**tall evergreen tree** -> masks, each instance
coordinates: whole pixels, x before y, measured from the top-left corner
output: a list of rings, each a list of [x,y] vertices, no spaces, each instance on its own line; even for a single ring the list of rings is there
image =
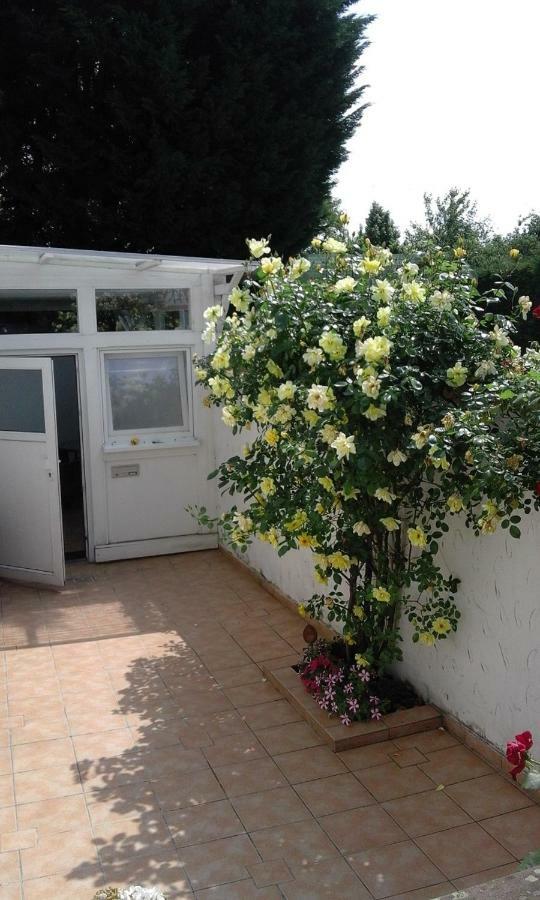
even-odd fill
[[[354,14],[351,0],[41,0],[3,0],[0,11],[0,242],[211,255],[244,255],[243,236],[273,234],[273,246],[287,253],[303,247],[317,228],[323,199],[328,196],[333,174],[346,156],[345,145],[360,121],[363,110],[358,61],[366,45],[365,31],[372,17]]]
[[[394,251],[398,248],[400,235],[399,231],[392,218],[389,211],[384,209],[380,204],[374,201],[372,204],[367,217],[364,229],[364,235],[376,246],[386,247]]]

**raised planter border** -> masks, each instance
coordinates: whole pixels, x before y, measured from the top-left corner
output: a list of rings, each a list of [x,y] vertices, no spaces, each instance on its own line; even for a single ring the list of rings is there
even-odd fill
[[[388,714],[378,721],[355,722],[350,726],[345,726],[328,716],[305,690],[296,672],[290,667],[273,668],[262,663],[261,668],[268,681],[295,707],[300,714],[325,741],[335,753],[407,735],[434,729],[442,726],[442,714],[434,706],[422,705]]]

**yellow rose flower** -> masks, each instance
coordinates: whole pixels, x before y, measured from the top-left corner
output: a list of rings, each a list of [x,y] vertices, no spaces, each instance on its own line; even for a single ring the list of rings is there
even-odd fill
[[[320,412],[330,409],[332,409],[335,403],[335,397],[332,388],[327,386],[314,384],[308,389],[307,400],[307,404],[308,408],[316,410]]]
[[[340,432],[330,446],[337,451],[336,452],[338,459],[348,459],[350,455],[356,453],[355,441],[353,436],[347,436],[342,432]]]
[[[365,619],[365,612],[361,606],[357,605],[356,604],[353,608],[353,615],[361,621]]]
[[[280,438],[279,433],[275,429],[271,427],[266,432],[264,436],[265,441],[271,446],[276,446]]]
[[[360,520],[354,524],[352,529],[354,533],[360,536],[367,535],[371,533],[370,527],[364,521]]]
[[[274,275],[281,271],[283,267],[283,262],[280,257],[269,257],[261,261],[261,268],[264,274],[268,276]]]
[[[413,546],[420,548],[425,548],[427,545],[427,537],[423,529],[419,525],[418,527],[412,528],[407,529],[407,535],[410,542]]]
[[[307,424],[313,427],[317,424],[319,420],[319,416],[315,410],[303,410],[302,415]]]
[[[269,373],[279,378],[283,377],[283,372],[281,368],[271,359],[267,361],[266,367]]]
[[[348,250],[346,244],[333,238],[328,238],[322,243],[322,247],[326,252],[336,254],[344,253]]]
[[[366,410],[362,414],[371,421],[376,421],[381,418],[386,416],[386,406],[378,407],[371,403]]]
[[[344,293],[351,293],[354,289],[357,283],[355,279],[349,276],[343,278],[338,280],[331,288],[332,292],[338,295]]]
[[[346,353],[346,347],[341,337],[336,332],[328,331],[323,333],[323,334],[319,340],[319,345],[322,349],[332,360],[337,361],[343,359]]]
[[[301,533],[297,538],[299,546],[303,548],[312,549],[316,548],[318,545],[318,540],[313,536],[309,535],[305,533]]]
[[[273,478],[269,477],[263,477],[260,484],[261,493],[266,497],[273,495],[276,491],[276,486]]]
[[[460,511],[464,508],[463,498],[458,494],[454,493],[447,498],[447,505],[449,509],[452,513],[456,513]]]
[[[380,259],[364,257],[360,265],[360,270],[366,274],[373,275],[378,273],[381,267],[382,263]]]
[[[443,617],[439,617],[434,620],[432,627],[434,632],[441,635],[446,634],[450,631],[452,626],[448,619]]]
[[[298,607],[298,613],[301,617],[305,618],[307,616],[307,612],[306,608],[304,604],[299,604]]]
[[[433,646],[436,641],[435,637],[430,632],[424,631],[425,632],[420,632],[419,637],[419,643],[426,646]]]
[[[349,568],[351,564],[351,560],[349,556],[338,551],[328,555],[327,559],[328,563],[332,568],[340,570],[345,570]]]
[[[358,338],[362,338],[365,332],[371,323],[371,320],[365,316],[361,316],[361,317],[353,322],[352,326],[354,335]]]
[[[520,250],[516,248],[511,248],[509,252],[510,257],[514,260],[518,258],[520,254]]]
[[[382,587],[376,587],[372,589],[372,594],[374,598],[380,602],[385,603],[389,603],[391,600],[391,594],[386,588]]]
[[[246,242],[251,255],[252,256],[257,259],[265,255],[270,253],[270,248],[269,244],[268,239],[264,238],[259,240],[255,239],[247,239]]]
[[[389,356],[392,345],[391,341],[384,336],[380,335],[374,337],[368,338],[358,346],[359,355],[363,356],[369,364],[377,364],[384,360]]]
[[[368,667],[369,665],[369,661],[361,654],[359,653],[355,655],[355,662],[358,666],[363,667]]]
[[[460,259],[464,258],[466,255],[466,249],[461,246],[459,246],[454,249],[453,254],[454,252],[454,257],[459,260]]]
[[[377,488],[374,493],[375,498],[385,503],[390,504],[396,499],[396,495],[388,488],[384,487],[382,488]]]
[[[384,517],[379,520],[383,525],[386,529],[386,530],[390,532],[394,531],[399,530],[400,526],[400,521],[393,517]]]

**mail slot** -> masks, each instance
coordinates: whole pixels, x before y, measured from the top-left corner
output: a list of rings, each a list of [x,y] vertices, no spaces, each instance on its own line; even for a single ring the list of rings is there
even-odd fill
[[[139,464],[133,465],[116,465],[111,467],[111,478],[135,477],[139,477]]]

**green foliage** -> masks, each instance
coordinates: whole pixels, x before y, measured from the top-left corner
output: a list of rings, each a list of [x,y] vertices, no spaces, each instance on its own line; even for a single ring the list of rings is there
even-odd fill
[[[373,201],[366,220],[363,234],[373,245],[390,249],[395,253],[399,248],[399,240],[400,236],[399,231],[392,218],[389,211],[384,209],[379,203]]]
[[[399,656],[399,621],[402,614],[410,620],[415,640],[429,646],[457,629],[460,616],[455,600],[459,577],[444,572],[439,554],[452,516],[460,515],[475,534],[491,534],[500,526],[517,539],[521,517],[540,505],[535,493],[540,455],[540,354],[531,350],[524,356],[512,342],[513,320],[496,312],[499,297],[480,297],[466,262],[438,251],[427,252],[397,266],[388,250],[332,237],[312,241],[320,255],[315,279],[306,274],[310,262],[294,258],[285,266],[265,241],[248,242],[255,257],[252,276],[231,298],[237,312],[225,320],[216,351],[199,366],[196,377],[208,388],[207,404],[223,406],[222,420],[235,431],[246,430],[249,441],[242,454],[226,460],[215,473],[220,489],[239,501],[217,523],[227,541],[244,551],[255,537],[272,544],[280,555],[300,546],[314,552],[314,578],[324,586],[299,612],[339,623],[350,650],[379,672]],[[206,310],[208,340],[213,338],[220,308]]]
[[[519,870],[525,870],[532,867],[536,866],[540,866],[540,848],[539,850],[533,851],[529,853],[524,857],[519,866]]]
[[[490,227],[487,220],[479,219],[476,204],[471,198],[470,191],[452,188],[442,197],[434,197],[428,193],[424,194],[424,206],[425,224],[412,224],[406,235],[406,242],[409,246],[416,247],[431,243],[446,249],[461,246],[465,248],[469,256],[477,249],[480,243],[486,240],[490,233]]]
[[[273,231],[275,245],[288,253],[303,246],[318,227],[323,199],[329,195],[332,176],[346,156],[345,145],[359,123],[363,111],[358,62],[366,45],[365,30],[372,17],[355,14],[351,0],[237,0],[233,4],[224,0],[139,0],[54,0],[37,4],[28,0],[5,0],[0,9],[0,83],[2,102],[2,135],[0,139],[0,242],[235,257],[243,251],[239,234]]]

